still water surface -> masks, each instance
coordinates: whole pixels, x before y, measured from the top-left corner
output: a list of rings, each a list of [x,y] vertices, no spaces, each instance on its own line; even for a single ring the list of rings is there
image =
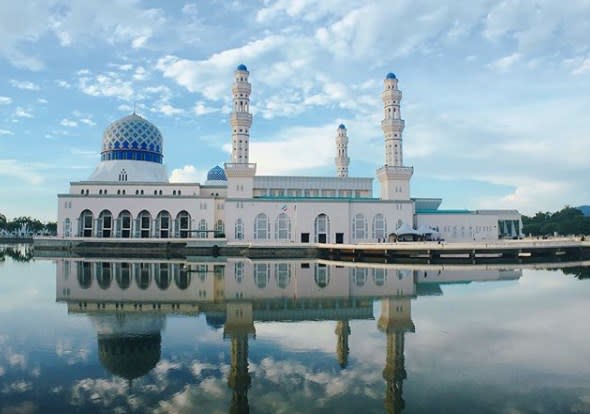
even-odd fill
[[[252,261],[242,258],[173,260],[67,259],[27,261],[23,249],[21,255],[9,254],[0,263],[0,413],[140,412],[174,413],[310,413],[590,413],[590,281],[584,280],[589,270],[581,267],[560,270],[501,267],[336,265],[315,261]]]

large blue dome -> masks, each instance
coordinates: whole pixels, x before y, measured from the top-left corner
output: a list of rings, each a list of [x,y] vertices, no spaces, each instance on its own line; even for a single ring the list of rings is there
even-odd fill
[[[214,167],[208,171],[207,177],[207,181],[227,181],[227,178],[224,169],[218,166]]]
[[[101,156],[101,160],[131,160],[155,162],[161,164],[163,157],[163,139],[161,134],[157,127],[142,117],[134,113],[110,124],[106,129],[103,135],[103,139]]]

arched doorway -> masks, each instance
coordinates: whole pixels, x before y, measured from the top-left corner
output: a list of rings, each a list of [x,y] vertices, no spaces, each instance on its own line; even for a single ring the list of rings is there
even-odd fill
[[[314,241],[317,243],[329,243],[329,237],[330,227],[329,218],[326,214],[322,213],[315,218],[314,225]]]

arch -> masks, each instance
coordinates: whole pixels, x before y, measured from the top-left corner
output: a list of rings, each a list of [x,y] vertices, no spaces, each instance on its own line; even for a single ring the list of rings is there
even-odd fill
[[[270,228],[270,224],[267,215],[263,213],[259,213],[255,218],[254,227],[254,240],[265,240],[269,239]]]
[[[239,218],[238,218],[235,223],[234,232],[234,238],[237,240],[242,240],[244,237],[244,226],[243,221]]]
[[[158,213],[156,220],[156,228],[157,234],[159,238],[169,238],[171,234],[171,217],[169,211],[163,210]]]
[[[110,287],[112,280],[112,272],[111,263],[107,262],[100,262],[96,264],[97,268],[97,282],[100,288],[104,290],[108,289]]]
[[[79,234],[83,237],[92,237],[94,228],[94,217],[92,211],[86,209],[81,212],[79,222]]]
[[[291,239],[291,222],[289,216],[283,212],[278,215],[275,222],[275,239],[278,240],[283,240],[283,241]]]
[[[280,263],[275,265],[275,280],[278,287],[282,289],[286,289],[289,286],[291,278],[291,264],[287,263]]]
[[[160,263],[155,265],[156,272],[155,277],[155,282],[157,286],[160,290],[165,290],[169,287],[171,282],[170,271],[167,263]]]
[[[218,219],[215,226],[215,237],[225,237],[225,227],[224,222],[222,219]]]
[[[387,225],[386,220],[383,214],[379,213],[374,216],[372,224],[372,238],[381,240],[386,238],[387,234]]]
[[[151,229],[152,219],[151,214],[146,210],[142,210],[138,215],[136,221],[136,227],[138,234],[140,238],[151,238]]]
[[[317,243],[329,243],[330,226],[330,222],[329,217],[324,212],[315,217],[314,224],[314,241]]]
[[[270,265],[265,263],[255,263],[254,266],[254,279],[255,283],[258,288],[262,289],[266,288],[270,279]]]
[[[384,285],[387,279],[387,273],[386,269],[382,268],[375,268],[373,269],[372,270],[372,276],[373,282],[375,285],[380,287]]]
[[[116,275],[115,276],[116,282],[118,286],[121,290],[125,290],[130,287],[131,281],[131,265],[125,262],[116,265],[115,270]]]
[[[87,262],[78,262],[77,277],[79,285],[82,289],[87,289],[91,287],[92,283],[92,268],[91,263]]]
[[[191,277],[189,273],[188,275],[187,268],[183,265],[175,265],[174,277],[174,281],[177,288],[181,290],[185,290],[189,287],[191,282]]]
[[[357,241],[362,240],[366,240],[367,238],[368,226],[367,221],[363,214],[359,213],[353,217],[352,230],[353,240]]]
[[[191,216],[187,211],[183,210],[178,213],[176,217],[176,222],[175,226],[176,230],[176,236],[182,238],[187,238],[190,236],[191,226]]]
[[[201,219],[198,224],[198,231],[199,229],[198,236],[200,238],[207,238],[207,223],[205,219]]]
[[[98,237],[108,238],[112,237],[113,233],[113,216],[110,210],[106,209],[99,214],[98,221]]]
[[[145,290],[150,286],[152,276],[151,265],[147,263],[139,263],[134,265],[135,275],[135,280],[136,284],[140,289]]]
[[[133,227],[133,222],[131,214],[128,210],[122,210],[119,214],[117,221],[117,229],[118,227],[117,233],[119,237],[126,238],[131,238],[133,233],[132,234]]]
[[[329,285],[330,281],[330,268],[324,264],[316,263],[314,267],[314,280],[316,284],[319,288],[325,288]]]
[[[362,287],[366,284],[368,273],[368,269],[366,268],[351,268],[351,272],[352,280],[353,284],[357,287]]]

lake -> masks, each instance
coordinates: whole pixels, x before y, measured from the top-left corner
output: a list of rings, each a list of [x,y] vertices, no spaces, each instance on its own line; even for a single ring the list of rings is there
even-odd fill
[[[251,260],[244,258],[128,259],[103,258],[33,259],[26,246],[14,246],[0,256],[0,413],[146,413],[447,413],[590,413],[590,293],[589,268],[546,263],[542,269],[516,265],[383,265],[306,260]]]

